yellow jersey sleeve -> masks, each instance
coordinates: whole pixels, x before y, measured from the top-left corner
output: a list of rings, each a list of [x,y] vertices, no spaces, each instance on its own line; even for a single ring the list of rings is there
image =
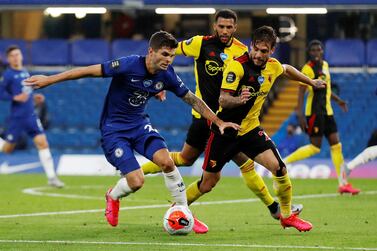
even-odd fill
[[[305,75],[311,79],[314,79],[315,77],[314,71],[313,70],[309,65],[305,64],[302,69],[301,72]]]
[[[199,58],[200,54],[201,46],[202,44],[203,36],[195,36],[191,38],[180,42],[179,42],[178,46],[176,50],[176,55],[183,55],[189,57],[194,57],[194,59],[195,59]]]
[[[284,71],[284,69],[282,65],[277,59],[273,58],[269,58],[268,61],[268,65],[266,67],[270,68],[273,73],[273,74],[272,78],[275,79],[281,75]]]
[[[233,60],[228,63],[223,73],[223,78],[222,82],[221,89],[225,91],[236,91],[238,87],[239,83],[242,78],[244,74],[244,71],[242,65],[239,61]]]

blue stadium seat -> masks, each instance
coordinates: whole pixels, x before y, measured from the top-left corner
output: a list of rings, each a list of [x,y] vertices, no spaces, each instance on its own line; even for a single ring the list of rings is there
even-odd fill
[[[66,40],[60,39],[52,39],[50,40],[36,40],[31,43],[31,63],[34,65],[66,65],[70,64],[69,51],[69,44]]]
[[[367,58],[367,65],[371,67],[377,67],[377,39],[372,39],[374,40],[370,40],[367,44],[367,48],[366,52]]]
[[[366,63],[365,58],[365,45],[361,40],[355,39],[339,40],[341,39],[331,39],[326,42],[325,49],[325,58],[328,62],[330,66],[349,67],[361,67]]]
[[[87,65],[98,64],[106,61],[110,59],[110,48],[108,42],[104,40],[100,39],[82,39],[84,40],[79,40],[72,42],[72,47],[71,51],[72,63],[74,65]]]
[[[146,55],[147,53],[148,45],[148,41],[146,40],[140,40],[122,39],[118,39],[113,41],[112,46],[112,57],[115,58],[132,55]]]
[[[24,62],[25,64],[29,64],[30,63],[29,56],[29,52],[27,47],[27,43],[23,40],[19,39],[4,39],[0,40],[0,58],[2,62],[7,62],[6,55],[6,49],[11,45],[18,45],[21,50],[23,54],[24,58]]]

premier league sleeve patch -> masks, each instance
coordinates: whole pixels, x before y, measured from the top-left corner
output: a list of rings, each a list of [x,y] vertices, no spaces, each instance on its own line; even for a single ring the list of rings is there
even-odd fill
[[[234,82],[236,78],[236,74],[233,72],[229,72],[226,77],[226,82],[228,83],[232,83]]]
[[[193,39],[194,38],[191,38],[185,41],[186,46],[187,45],[190,45],[192,43]]]

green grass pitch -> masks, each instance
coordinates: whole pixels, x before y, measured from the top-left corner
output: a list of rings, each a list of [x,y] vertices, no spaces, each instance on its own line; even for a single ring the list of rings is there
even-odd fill
[[[45,187],[45,177],[41,174],[0,175],[0,250],[176,250],[377,250],[377,181],[371,179],[353,180],[353,184],[364,192],[357,196],[341,196],[336,194],[336,180],[293,180],[294,202],[304,204],[303,218],[311,221],[314,226],[311,232],[301,233],[294,229],[283,229],[278,222],[270,216],[267,209],[243,183],[241,178],[224,177],[212,192],[202,197],[199,201],[206,204],[195,204],[190,207],[195,215],[209,225],[210,231],[204,235],[190,234],[186,236],[170,236],[162,229],[162,218],[169,205],[170,197],[165,187],[162,176],[146,177],[145,186],[138,192],[121,201],[120,223],[115,228],[108,225],[104,217],[104,194],[109,186],[114,185],[118,177],[62,177],[67,186],[64,190]],[[184,177],[186,185],[195,180],[195,177]],[[272,193],[271,179],[265,179]],[[26,188],[28,192],[39,193],[35,195],[24,193]]]

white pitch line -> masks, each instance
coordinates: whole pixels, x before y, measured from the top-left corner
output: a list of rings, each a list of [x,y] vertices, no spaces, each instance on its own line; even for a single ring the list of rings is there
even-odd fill
[[[70,215],[74,214],[93,213],[103,212],[105,209],[92,209],[90,210],[78,210],[66,211],[50,212],[28,213],[24,214],[4,215],[0,215],[0,219],[3,218],[3,219],[23,217],[47,216],[52,215]],[[199,202],[195,202],[190,206],[209,205],[225,204],[242,203],[247,203],[259,201],[259,199],[249,199],[227,200],[219,201]],[[122,210],[128,210],[145,209],[162,208],[166,208],[170,206],[169,204],[157,204],[153,205],[133,206],[119,208]],[[295,196],[294,199],[320,198],[324,198],[340,196],[338,193],[332,193],[330,194],[321,194],[303,195]],[[362,194],[365,195],[372,195],[377,194],[377,190],[375,191],[363,191]]]
[[[134,245],[141,246],[139,245],[150,246],[172,246],[177,247],[186,246],[209,247],[219,247],[242,248],[260,248],[269,249],[273,248],[278,249],[290,249],[288,250],[297,249],[316,249],[323,250],[321,249],[330,250],[377,250],[377,248],[345,247],[319,246],[303,246],[281,245],[270,245],[248,244],[220,244],[198,243],[173,243],[169,242],[165,243],[155,242],[115,242],[93,241],[83,241],[45,240],[0,240],[0,243],[13,243],[46,244],[67,244],[100,245],[119,245],[130,246]]]

